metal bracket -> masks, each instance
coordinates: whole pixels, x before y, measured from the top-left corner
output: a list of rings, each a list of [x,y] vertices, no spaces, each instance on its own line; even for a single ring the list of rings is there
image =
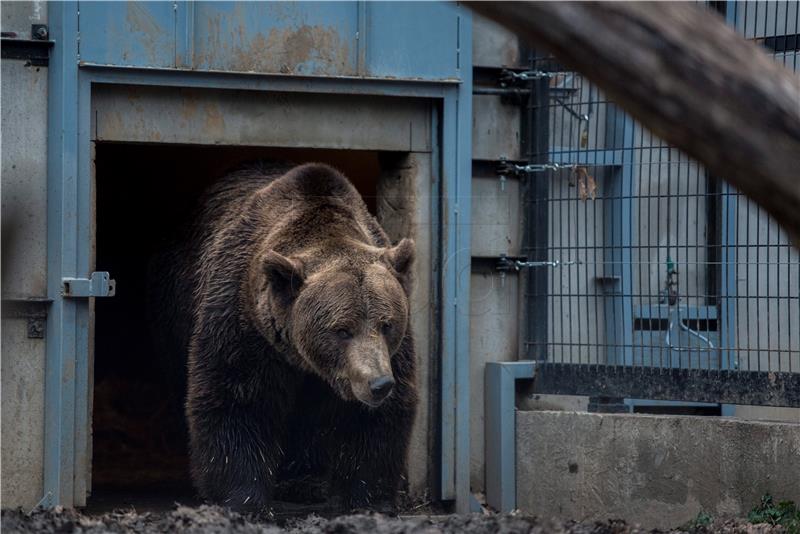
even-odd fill
[[[516,508],[516,427],[515,382],[519,379],[531,379],[535,378],[537,362],[532,361],[518,361],[514,362],[488,362],[485,367],[485,430],[486,502],[500,512],[508,512]]]
[[[573,260],[562,262],[561,260],[545,261],[529,261],[525,258],[508,257],[506,254],[500,254],[496,264],[495,269],[500,275],[501,287],[505,287],[505,278],[507,274],[512,271],[517,272],[524,268],[545,267],[558,267],[572,265],[578,265],[583,262],[579,260]]]
[[[115,281],[111,279],[108,272],[93,272],[89,279],[83,278],[62,278],[62,293],[64,297],[75,298],[102,297],[111,297],[115,295]]]
[[[32,339],[43,339],[45,336],[47,313],[47,308],[52,301],[49,299],[32,298],[14,299],[7,299],[2,301],[2,318],[26,319],[27,323],[27,338]]]
[[[513,83],[525,82],[545,78],[552,78],[561,75],[573,74],[570,72],[553,72],[538,70],[520,71],[520,72],[508,69],[502,69],[500,79],[501,86]]]
[[[510,161],[503,157],[501,157],[498,162],[497,174],[503,177],[513,174],[516,175],[549,171],[547,170],[556,171],[566,169],[574,169],[578,166],[575,164],[566,164],[552,163],[534,164],[520,165]]]
[[[3,32],[1,48],[2,52],[2,58],[7,59],[20,59],[27,60],[27,64],[34,66],[48,66],[49,61],[50,49],[53,45],[54,41],[49,40],[49,29],[47,25],[41,24],[33,24],[31,27],[31,39],[20,39],[15,32]]]
[[[31,29],[31,39],[36,40],[43,41],[47,41],[49,38],[49,30],[48,25],[44,24],[32,24]]]
[[[501,272],[518,271],[523,268],[544,267],[556,267],[572,265],[578,265],[582,263],[580,260],[575,260],[563,261],[559,260],[547,261],[527,261],[523,258],[517,258],[509,257],[504,254],[501,254],[496,265],[496,270]]]

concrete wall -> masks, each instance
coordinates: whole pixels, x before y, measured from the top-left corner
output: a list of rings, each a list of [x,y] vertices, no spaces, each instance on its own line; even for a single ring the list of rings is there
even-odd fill
[[[482,492],[484,488],[484,366],[487,361],[515,361],[519,355],[521,278],[512,271],[503,278],[494,270],[494,263],[500,254],[520,256],[522,240],[521,192],[520,181],[514,176],[502,182],[494,171],[494,163],[501,157],[520,159],[521,111],[519,105],[495,95],[475,95],[473,100],[472,145],[473,168],[471,209],[472,215],[471,253],[473,257],[470,296],[470,483],[473,492]],[[523,62],[517,37],[497,24],[473,14],[473,64],[477,67],[495,68],[517,66]]]
[[[433,268],[431,209],[431,155],[427,153],[408,153],[397,155],[386,156],[382,162],[383,173],[378,182],[378,197],[377,218],[394,243],[407,236],[415,240],[416,250],[414,286],[411,299],[412,321],[418,366],[417,379],[420,400],[410,446],[408,479],[409,491],[414,498],[426,496],[432,480],[433,465],[431,458],[435,417],[431,417],[431,393],[438,391],[431,384],[433,363],[432,358],[432,328],[435,303],[430,299]]]
[[[44,388],[45,340],[28,335],[28,316],[46,312],[42,298],[46,296],[46,222],[47,67],[28,66],[24,60],[2,59],[2,182],[0,188],[2,192],[2,361],[0,368],[2,379],[2,409],[1,486],[0,499],[4,508],[20,506],[32,508],[43,496]],[[16,32],[19,38],[30,38],[31,24],[47,22],[47,4],[43,2],[2,2],[2,32]]]
[[[523,512],[540,516],[587,520],[622,518],[649,527],[667,528],[683,524],[703,510],[717,517],[744,516],[768,491],[777,499],[800,500],[800,424],[748,422],[719,418],[596,414],[568,412],[521,412],[517,412],[517,505]]]

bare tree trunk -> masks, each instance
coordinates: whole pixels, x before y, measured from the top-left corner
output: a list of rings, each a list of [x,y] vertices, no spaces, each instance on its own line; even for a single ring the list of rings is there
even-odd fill
[[[722,177],[760,204],[787,230],[796,246],[800,239],[800,79],[772,60],[760,47],[741,38],[716,15],[691,3],[639,2],[470,2],[471,9],[500,23],[554,53],[559,61],[583,73],[651,131],[706,165],[713,174]]]

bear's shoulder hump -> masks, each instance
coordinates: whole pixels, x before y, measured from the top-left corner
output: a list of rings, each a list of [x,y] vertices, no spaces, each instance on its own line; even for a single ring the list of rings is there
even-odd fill
[[[321,197],[326,196],[344,197],[355,193],[355,188],[345,176],[332,167],[319,163],[310,163],[296,167],[287,173],[284,177],[287,186],[297,191],[300,195]]]

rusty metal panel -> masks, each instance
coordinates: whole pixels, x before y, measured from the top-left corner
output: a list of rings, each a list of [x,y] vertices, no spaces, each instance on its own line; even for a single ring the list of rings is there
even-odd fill
[[[521,65],[519,38],[515,34],[499,24],[477,15],[473,15],[473,66],[496,67],[517,67]]]
[[[367,75],[385,77],[436,79],[456,79],[461,77],[460,69],[471,69],[471,63],[462,60],[467,57],[459,48],[462,39],[469,31],[469,19],[464,17],[465,8],[449,2],[365,2],[365,16],[367,23],[364,29],[366,46],[365,57]]]
[[[227,71],[277,73],[309,75],[356,75],[358,7],[357,2],[199,2],[194,5],[194,68]]]
[[[501,97],[490,95],[474,95],[473,100],[472,135],[473,159],[495,161],[502,157],[512,160],[521,160],[520,149],[520,108],[515,105],[509,105],[502,102]]]
[[[38,297],[46,297],[46,245],[47,177],[47,67],[25,66],[24,60],[2,60],[2,202],[3,264],[2,291],[4,299]]]
[[[80,3],[80,24],[81,36],[79,46],[81,60],[104,65],[129,65],[153,67],[174,67],[176,59],[176,13],[172,2],[92,2]]]
[[[471,62],[461,60],[471,55],[460,48],[470,30],[470,19],[463,6],[445,2],[178,2],[155,1],[151,2],[87,2],[80,5],[80,64],[189,69],[195,70],[326,76],[363,76],[400,79],[449,80],[461,78],[461,68],[471,68]]]
[[[99,86],[93,91],[92,134],[96,141],[111,141],[253,146],[356,149],[419,152],[431,151],[430,104],[425,100],[395,99],[390,97],[283,93],[261,93],[233,90],[211,90],[138,86]]]

